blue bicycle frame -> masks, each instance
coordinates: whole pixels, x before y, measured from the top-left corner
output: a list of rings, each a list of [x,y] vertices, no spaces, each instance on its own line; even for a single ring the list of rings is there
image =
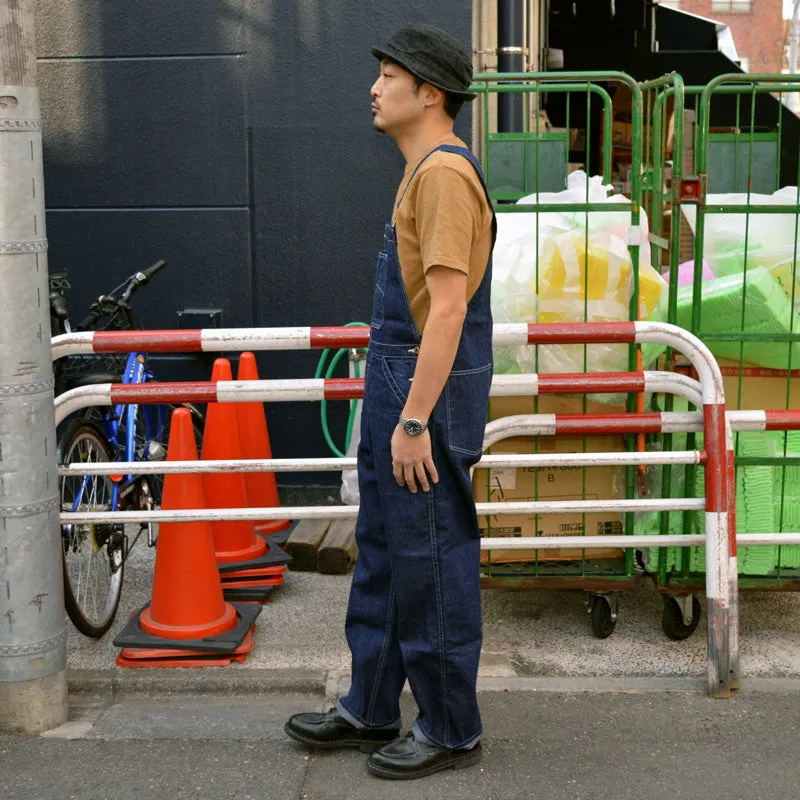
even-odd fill
[[[109,442],[121,456],[119,460],[132,462],[137,460],[135,447],[136,425],[140,408],[138,404],[119,404],[114,407],[113,413],[105,414],[102,425],[103,433]],[[151,441],[159,441],[166,421],[167,409],[162,405],[143,405],[140,410],[144,414],[145,426],[145,457]],[[146,369],[146,354],[133,352],[128,355],[122,380],[123,384],[141,384],[154,379],[154,375]],[[121,476],[112,476],[113,489],[112,500],[112,511],[118,510],[120,498],[133,488],[135,476],[128,474],[123,482]],[[71,511],[77,511],[90,477],[86,475],[82,487],[72,506]],[[121,427],[125,434],[124,448],[120,438]]]

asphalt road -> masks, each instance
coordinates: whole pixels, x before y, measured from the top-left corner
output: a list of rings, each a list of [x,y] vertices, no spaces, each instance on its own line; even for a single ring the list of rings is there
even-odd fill
[[[508,690],[487,691],[480,694],[485,730],[483,763],[461,771],[450,771],[413,782],[385,782],[366,773],[363,754],[356,751],[310,752],[288,740],[281,729],[288,714],[328,707],[323,693],[153,694],[80,694],[73,696],[71,722],[43,737],[0,736],[0,796],[6,800],[106,800],[176,800],[189,797],[205,800],[363,800],[482,798],[489,800],[756,800],[797,800],[800,783],[800,694],[788,684],[763,691],[743,690],[729,700],[711,700],[701,692],[515,690],[511,679]],[[413,722],[413,700],[404,697],[405,724]]]

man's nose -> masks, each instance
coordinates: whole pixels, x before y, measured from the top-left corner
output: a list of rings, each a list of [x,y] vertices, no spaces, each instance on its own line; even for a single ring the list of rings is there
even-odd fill
[[[373,98],[376,98],[379,94],[379,90],[380,78],[371,86],[370,93]]]

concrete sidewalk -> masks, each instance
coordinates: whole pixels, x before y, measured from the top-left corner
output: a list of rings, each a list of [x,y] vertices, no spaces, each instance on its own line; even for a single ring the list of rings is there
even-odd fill
[[[685,676],[702,680],[706,673],[706,625],[704,617],[694,635],[681,643],[668,640],[661,630],[662,598],[648,577],[640,576],[634,589],[621,594],[618,627],[608,640],[597,640],[592,634],[582,592],[483,590],[484,640],[480,675],[487,678],[542,677],[666,677]],[[252,670],[284,671],[337,675],[348,673],[350,662],[343,631],[350,576],[330,576],[290,571],[262,612],[256,627],[255,648],[244,664],[218,670],[220,684],[236,682]],[[760,592],[741,595],[741,673],[746,677],[800,677],[800,594]],[[148,669],[144,676],[113,666],[118,650],[112,645],[113,636],[122,628],[130,612],[149,602],[154,551],[138,544],[127,564],[121,604],[112,630],[100,641],[86,639],[69,624],[68,665],[73,671],[73,684],[86,678],[95,688],[102,675],[107,682],[149,682],[155,686],[161,678]]]
[[[258,619],[255,648],[245,664],[217,669],[128,670],[115,668],[113,638],[131,611],[149,601],[153,552],[140,547],[128,563],[122,603],[114,629],[101,641],[86,640],[70,627],[69,655],[72,719],[44,737],[0,737],[0,796],[4,800],[82,798],[98,799],[261,798],[280,800],[370,800],[461,798],[575,800],[755,800],[795,800],[800,784],[800,762],[797,757],[800,722],[800,595],[765,593],[745,594],[741,601],[743,687],[731,700],[713,701],[705,695],[706,631],[704,619],[693,637],[681,643],[668,641],[660,628],[662,599],[646,577],[621,597],[619,623],[613,636],[601,641],[592,636],[581,592],[483,592],[485,636],[479,683],[485,730],[485,758],[480,766],[408,783],[383,782],[367,774],[360,752],[309,752],[284,737],[282,726],[291,712],[328,708],[347,686],[349,662],[343,627],[350,577],[291,572]],[[410,694],[403,697],[405,723],[410,725],[415,713]]]
[[[459,772],[449,771],[414,782],[385,782],[367,774],[364,755],[354,751],[329,752],[309,751],[285,738],[281,727],[292,712],[326,708],[330,700],[319,693],[177,694],[89,694],[73,696],[73,721],[45,737],[0,737],[3,800],[85,798],[93,800],[178,800],[183,798],[289,800],[365,800],[483,798],[490,800],[697,800],[796,800],[800,778],[797,754],[800,719],[797,695],[788,682],[769,691],[746,689],[728,701],[711,701],[701,692],[563,692],[550,680],[551,691],[514,688],[526,680],[494,679],[505,682],[505,690],[480,693],[485,729],[483,763]],[[410,697],[404,697],[404,721],[409,725],[415,712]]]

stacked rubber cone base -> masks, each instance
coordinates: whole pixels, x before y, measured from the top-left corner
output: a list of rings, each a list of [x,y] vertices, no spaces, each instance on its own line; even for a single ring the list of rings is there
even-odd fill
[[[234,662],[243,662],[254,647],[253,625],[262,608],[251,603],[230,603],[236,613],[237,623],[234,628],[221,634],[190,640],[168,640],[171,647],[165,647],[165,638],[146,633],[141,626],[141,617],[148,611],[149,605],[132,616],[127,625],[114,641],[114,645],[124,647],[116,659],[117,666],[134,668],[149,667],[179,667],[226,666]]]
[[[224,666],[236,661],[242,662],[253,647],[253,628],[261,606],[244,603],[233,604],[225,601],[209,524],[205,522],[165,522],[160,525],[151,603],[134,615],[113,643],[123,648],[117,659],[118,667],[179,667]],[[202,476],[195,474],[169,474],[165,476],[162,506],[163,510],[190,510],[204,507]],[[177,408],[172,417],[167,460],[197,460],[197,454],[190,411]]]
[[[218,564],[224,596],[226,600],[234,600],[266,603],[275,589],[283,584],[287,570],[287,564],[291,562],[291,557],[277,542],[272,540],[272,534],[263,537],[267,546],[266,554],[260,558],[243,562]]]

